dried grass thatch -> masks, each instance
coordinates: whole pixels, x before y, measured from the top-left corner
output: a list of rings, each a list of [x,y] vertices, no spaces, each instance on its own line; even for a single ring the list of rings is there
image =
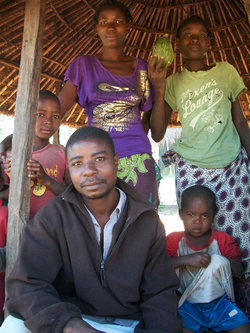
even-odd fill
[[[227,61],[235,67],[248,87],[248,91],[240,97],[241,106],[248,121],[250,121],[250,27],[246,8],[250,7],[249,0],[134,0],[123,0],[132,13],[133,19],[125,46],[125,52],[129,55],[142,58],[148,60],[151,54],[152,47],[157,38],[168,32],[175,52],[174,62],[169,69],[169,73],[180,71],[184,66],[183,60],[177,49],[175,34],[176,29],[182,19],[189,15],[196,14],[201,15],[211,27],[212,35],[211,47],[208,51],[206,57],[207,64],[217,61]],[[43,57],[41,84],[41,89],[49,89],[58,94],[63,84],[64,72],[72,60],[80,54],[93,54],[101,51],[101,44],[97,35],[96,35],[92,18],[95,8],[104,0],[46,0],[46,22],[44,34]],[[21,49],[25,8],[25,0],[1,0],[0,7],[0,112],[6,115],[14,115]],[[75,127],[83,126],[87,121],[85,112],[79,106],[75,106],[62,123]],[[178,126],[178,118],[173,114],[170,126]]]

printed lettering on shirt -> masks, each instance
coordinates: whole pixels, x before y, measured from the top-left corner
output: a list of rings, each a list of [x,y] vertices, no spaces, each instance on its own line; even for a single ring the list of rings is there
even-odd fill
[[[203,129],[210,133],[214,133],[214,128],[220,124],[223,120],[222,114],[218,114],[214,115],[216,110],[214,107],[222,100],[223,96],[223,91],[215,86],[219,83],[214,79],[211,79],[210,81],[200,87],[200,88],[193,91],[188,88],[181,96],[181,106],[184,111],[183,118],[186,118],[194,112],[202,108],[203,111],[191,120],[189,125],[194,129],[197,123],[200,119],[208,125]]]
[[[58,178],[58,165],[56,165],[54,171],[53,169],[45,168],[44,169],[45,172],[48,176]]]

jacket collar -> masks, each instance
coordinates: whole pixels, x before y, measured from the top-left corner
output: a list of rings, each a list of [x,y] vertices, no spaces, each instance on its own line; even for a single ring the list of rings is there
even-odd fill
[[[150,210],[156,210],[155,206],[146,199],[143,195],[138,192],[132,187],[119,178],[117,178],[116,186],[118,187],[126,194],[129,206],[130,213],[128,217],[128,222],[133,220],[141,214],[142,212]],[[67,201],[75,204],[79,206],[82,210],[87,212],[84,203],[82,196],[75,188],[71,183],[61,195],[62,200],[66,200]]]

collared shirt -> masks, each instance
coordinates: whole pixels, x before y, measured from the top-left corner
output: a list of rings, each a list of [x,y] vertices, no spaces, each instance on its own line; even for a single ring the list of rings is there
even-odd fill
[[[107,257],[108,252],[111,244],[112,238],[112,233],[114,225],[115,225],[119,218],[124,208],[124,207],[126,200],[126,195],[121,189],[117,188],[116,188],[119,192],[120,196],[119,201],[116,207],[113,212],[112,212],[108,221],[105,225],[103,231],[103,259],[105,260]],[[93,223],[95,230],[97,241],[100,246],[101,228],[94,216],[89,210],[86,206],[86,208],[89,213]]]

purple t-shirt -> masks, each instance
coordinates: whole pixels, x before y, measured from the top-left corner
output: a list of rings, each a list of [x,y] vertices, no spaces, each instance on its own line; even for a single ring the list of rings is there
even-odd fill
[[[77,102],[84,108],[88,118],[88,125],[98,127],[103,129],[110,133],[114,141],[116,152],[118,152],[120,157],[128,156],[133,154],[142,153],[147,153],[151,154],[151,146],[149,140],[144,131],[141,120],[141,111],[149,111],[152,107],[153,95],[153,91],[147,76],[147,63],[141,59],[136,59],[137,63],[134,72],[131,76],[121,76],[113,74],[106,70],[95,55],[84,55],[75,58],[66,71],[65,76],[65,81],[70,80],[73,84],[77,86]]]

